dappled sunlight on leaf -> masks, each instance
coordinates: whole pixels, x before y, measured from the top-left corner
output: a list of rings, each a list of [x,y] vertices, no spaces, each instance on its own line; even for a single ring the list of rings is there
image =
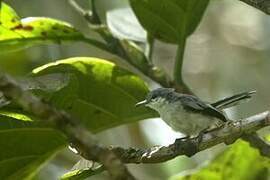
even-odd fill
[[[25,114],[22,114],[22,112],[11,111],[3,110],[0,109],[0,112],[1,116],[5,116],[9,117],[23,121],[31,121],[29,122],[33,121],[31,117]]]
[[[40,17],[31,17],[25,18],[20,20],[18,16],[16,15],[15,11],[3,2],[0,11],[0,43],[1,53],[13,51],[35,45],[41,44],[56,43],[60,43],[64,41],[78,40],[82,40],[84,38],[82,34],[69,24],[65,22],[50,18]]]
[[[148,90],[148,89],[144,82],[137,76],[119,67],[108,61],[96,58],[78,57],[63,60],[48,64],[34,70],[33,71],[33,76],[36,77],[47,75],[54,73],[62,73],[69,77],[69,84],[56,92],[50,94],[39,92],[41,96],[42,96],[57,107],[65,110],[81,120],[92,132],[97,132],[111,127],[157,116],[154,112],[146,108],[135,108],[135,104],[144,98]]]

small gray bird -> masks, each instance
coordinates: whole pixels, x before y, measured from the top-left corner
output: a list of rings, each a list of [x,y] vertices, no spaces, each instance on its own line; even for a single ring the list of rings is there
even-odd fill
[[[205,102],[194,96],[185,94],[181,94],[174,91],[174,89],[166,88],[159,88],[152,91],[147,95],[145,100],[140,102],[135,105],[137,106],[144,105],[153,109],[158,112],[163,120],[175,131],[180,132],[186,135],[186,138],[197,137],[201,135],[205,132],[221,127],[225,122],[230,121],[222,110],[236,105],[236,104],[242,100],[246,100],[251,98],[251,95],[255,93],[255,91],[246,92],[235,95],[218,101],[214,103],[209,103]]]

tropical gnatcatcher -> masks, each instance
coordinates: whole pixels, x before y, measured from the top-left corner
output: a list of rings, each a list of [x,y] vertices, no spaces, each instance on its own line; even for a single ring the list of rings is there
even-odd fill
[[[208,103],[201,100],[197,97],[191,95],[176,93],[174,89],[168,88],[159,88],[152,91],[147,95],[145,100],[140,102],[135,105],[137,106],[144,105],[153,109],[159,113],[161,117],[174,131],[183,133],[187,136],[185,138],[192,138],[198,137],[207,131],[215,129],[221,127],[226,122],[230,120],[222,110],[236,105],[239,101],[250,99],[251,97],[256,91],[245,92],[229,97],[225,98],[214,103]]]

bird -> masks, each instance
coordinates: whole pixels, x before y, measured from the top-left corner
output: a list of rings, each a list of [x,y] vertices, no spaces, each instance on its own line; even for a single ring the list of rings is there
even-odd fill
[[[185,135],[182,139],[196,138],[201,136],[205,133],[222,127],[227,122],[232,122],[232,120],[228,118],[226,114],[223,110],[230,107],[237,105],[241,101],[250,99],[257,91],[252,91],[240,93],[220,100],[214,103],[210,103],[203,101],[197,97],[193,95],[184,94],[178,93],[172,88],[159,88],[149,92],[146,96],[145,100],[139,102],[134,106],[138,107],[143,105],[152,109],[158,112],[161,118],[167,124],[171,127],[174,131],[179,132]]]

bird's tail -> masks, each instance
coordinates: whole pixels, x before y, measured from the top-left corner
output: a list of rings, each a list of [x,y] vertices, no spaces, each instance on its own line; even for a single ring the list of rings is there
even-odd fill
[[[256,93],[256,91],[249,91],[251,92],[246,92],[237,94],[233,96],[225,98],[216,102],[211,104],[214,107],[220,110],[224,109],[229,108],[236,105],[237,104],[241,101],[244,100],[249,100],[252,96],[252,95]]]

